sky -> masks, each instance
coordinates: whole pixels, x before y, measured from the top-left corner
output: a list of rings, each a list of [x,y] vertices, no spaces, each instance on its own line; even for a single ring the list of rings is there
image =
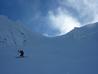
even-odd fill
[[[85,25],[93,23],[98,22],[98,12],[97,7],[98,9],[98,0],[0,0],[0,15],[3,15],[7,17],[12,20],[16,21],[20,21],[21,22],[26,26],[33,31],[37,32],[49,37],[53,37],[62,35],[66,34],[72,30],[76,27],[81,27]]]

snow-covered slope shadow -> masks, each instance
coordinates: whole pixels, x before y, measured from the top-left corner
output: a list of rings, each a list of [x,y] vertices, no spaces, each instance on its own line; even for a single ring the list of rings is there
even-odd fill
[[[75,29],[71,32],[66,35],[60,37],[48,38],[45,37],[31,32],[24,27],[20,24],[16,22],[14,22],[3,16],[0,16],[0,74],[98,74],[98,70],[97,72],[98,66],[98,27],[98,23],[93,27],[89,27],[85,26],[81,28],[77,28]],[[17,56],[17,50],[21,48],[24,49],[26,58],[16,58]]]

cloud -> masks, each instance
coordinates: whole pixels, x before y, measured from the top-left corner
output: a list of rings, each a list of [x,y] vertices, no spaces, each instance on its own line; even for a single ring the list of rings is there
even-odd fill
[[[86,24],[98,22],[98,9],[97,11],[98,5],[98,0],[63,0],[59,1],[60,5],[64,8],[66,9],[66,6],[68,6],[72,8],[73,9],[75,10],[72,12],[77,12],[75,13],[74,14],[76,19],[77,18],[79,20],[80,20],[81,25],[86,25]],[[72,13],[71,11],[70,13]]]
[[[97,22],[98,22],[98,9],[97,11],[98,5],[98,0],[58,0],[59,6],[54,10],[50,10],[48,15],[50,23],[50,26],[53,26],[51,27],[55,29],[59,32],[56,34],[55,33],[56,36],[63,35],[69,32],[75,28],[73,27],[81,27],[85,25],[91,24]],[[48,33],[47,36],[49,36]]]
[[[23,14],[25,12],[27,12],[23,15],[26,16],[22,18],[26,20],[23,20],[25,24],[26,22],[28,27],[28,23],[29,24],[33,31],[36,31],[42,34],[49,36],[58,36],[63,35],[69,32],[75,28],[73,27],[79,27],[89,24],[93,23],[98,22],[98,0],[51,0],[47,1],[43,0],[35,0],[31,1],[33,0],[28,1],[22,0],[21,1],[19,0],[20,6],[22,6],[24,10]]]
[[[80,27],[80,24],[77,19],[76,19],[72,16],[67,13],[67,12],[60,8],[58,8],[57,12],[59,13],[55,14],[54,12],[50,11],[49,14],[49,19],[51,23],[52,28],[54,28],[58,30],[59,32],[58,36],[59,35],[63,35],[69,32],[75,28],[76,27]]]

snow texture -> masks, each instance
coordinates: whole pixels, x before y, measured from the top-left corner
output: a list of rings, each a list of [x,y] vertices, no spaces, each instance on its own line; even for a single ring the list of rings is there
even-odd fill
[[[91,27],[85,26],[81,28],[76,28],[72,31],[66,35],[58,37],[50,38],[45,37],[39,34],[33,33],[26,28],[27,27],[22,26],[22,24],[15,22],[3,16],[0,16],[0,74],[98,74],[98,27],[97,23],[94,24],[96,25]],[[16,58],[17,56],[17,50],[22,48],[24,50],[26,58]]]

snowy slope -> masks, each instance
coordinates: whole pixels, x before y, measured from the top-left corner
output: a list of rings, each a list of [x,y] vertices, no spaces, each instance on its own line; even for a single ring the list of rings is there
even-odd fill
[[[14,22],[3,16],[0,16],[0,59],[0,74],[98,74],[98,70],[97,72],[98,66],[98,27],[98,23],[96,23],[96,25],[92,27],[85,26],[81,28],[77,28],[75,29],[71,32],[66,35],[59,37],[51,38],[47,38],[42,36],[35,33],[33,33],[28,30],[20,24],[16,22]],[[28,56],[24,58],[16,58],[17,54],[17,50],[21,48],[23,48],[25,52],[25,56]]]

